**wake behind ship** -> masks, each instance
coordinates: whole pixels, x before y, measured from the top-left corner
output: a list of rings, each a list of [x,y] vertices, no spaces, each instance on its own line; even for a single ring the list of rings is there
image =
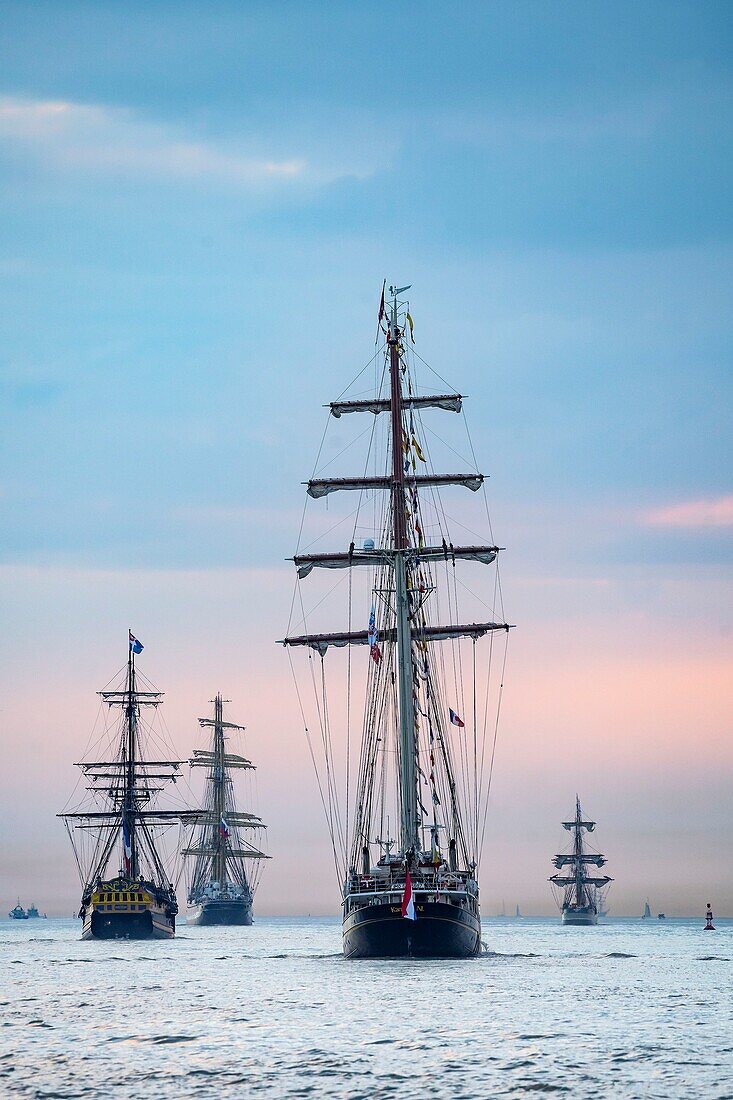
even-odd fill
[[[163,830],[187,817],[185,811],[160,807],[158,795],[170,781],[175,782],[183,761],[147,757],[147,746],[153,736],[159,745],[162,731],[154,731],[142,715],[156,712],[164,696],[145,681],[142,687],[135,660],[144,647],[130,632],[127,663],[121,683],[99,693],[107,713],[118,715],[100,738],[110,751],[107,758],[78,763],[92,805],[58,815],[64,819],[73,846],[83,885],[81,905],[82,938],[131,939],[168,938],[174,935],[178,907],[174,888],[160,851]]]
[[[315,693],[324,767],[318,779],[343,892],[343,949],[346,957],[471,957],[482,949],[477,866],[484,831],[488,765],[496,725],[488,722],[493,649],[497,650],[500,669],[506,646],[493,643],[494,631],[505,635],[510,626],[502,620],[471,621],[461,617],[457,564],[494,564],[499,548],[492,544],[453,545],[440,490],[451,485],[480,491],[485,478],[475,470],[456,474],[433,474],[426,441],[431,432],[421,415],[431,408],[460,414],[463,400],[461,393],[419,393],[413,322],[402,288],[390,288],[391,304],[385,309],[384,287],[379,312],[374,396],[330,403],[332,418],[360,412],[375,416],[362,477],[312,477],[306,488],[311,499],[346,490],[357,502],[343,550],[332,553],[297,552],[294,560],[300,581],[315,569],[348,570],[348,631],[318,634],[308,629],[304,597],[297,591],[305,633],[288,634],[283,645],[310,650],[307,690]],[[358,676],[367,679],[360,753],[352,769],[347,742],[346,808],[337,784],[325,659],[327,651],[349,646],[340,689],[347,694],[345,729],[349,729],[352,684]],[[481,602],[501,604],[500,586],[495,578]],[[365,647],[366,660],[351,657],[351,646]],[[353,629],[354,615],[367,628]],[[357,534],[367,535],[357,549]],[[470,705],[471,717],[460,715]]]
[[[554,866],[563,872],[550,877],[549,881],[563,891],[561,907],[562,923],[568,925],[595,925],[605,900],[604,889],[614,880],[606,875],[593,875],[588,872],[589,867],[602,868],[607,862],[604,855],[588,850],[584,836],[594,830],[596,822],[584,820],[579,799],[576,795],[576,812],[574,820],[562,823],[564,828],[573,834],[571,852],[556,854],[553,860]]]
[[[216,694],[213,718],[199,718],[199,724],[213,733],[209,749],[195,750],[189,763],[192,768],[206,768],[207,774],[205,805],[195,818],[199,827],[195,844],[182,853],[194,861],[188,898],[187,922],[196,925],[252,925],[252,905],[261,861],[270,857],[246,840],[245,835],[248,830],[262,830],[266,828],[261,819],[252,813],[239,811],[236,806],[232,771],[253,771],[255,766],[243,756],[226,750],[226,738],[245,727],[224,720],[222,696]]]

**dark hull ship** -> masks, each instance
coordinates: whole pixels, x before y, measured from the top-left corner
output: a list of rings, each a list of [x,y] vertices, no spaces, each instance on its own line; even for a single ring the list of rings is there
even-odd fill
[[[174,936],[178,909],[174,888],[158,849],[163,828],[178,824],[186,815],[184,811],[164,809],[158,805],[158,795],[165,783],[175,782],[183,761],[148,759],[145,750],[149,728],[142,716],[145,711],[155,712],[162,702],[163,694],[140,686],[134,658],[142,651],[142,644],[130,634],[128,660],[122,684],[99,693],[104,706],[119,716],[108,731],[110,759],[78,763],[94,805],[60,815],[65,821],[76,857],[83,886],[79,916],[82,921],[82,939],[166,939]]]
[[[595,926],[605,901],[605,888],[614,880],[606,875],[594,875],[588,871],[593,867],[602,868],[607,862],[604,854],[588,851],[584,836],[594,830],[596,822],[583,819],[579,799],[576,795],[576,814],[573,821],[562,823],[564,828],[573,834],[571,852],[557,854],[553,859],[553,864],[561,872],[550,877],[550,882],[562,890],[561,912],[563,925]]]
[[[243,756],[227,751],[226,739],[232,731],[243,731],[244,727],[223,720],[223,699],[219,694],[215,697],[213,718],[199,718],[200,726],[212,732],[211,746],[204,750],[195,750],[189,763],[192,768],[206,768],[207,774],[205,806],[195,817],[199,827],[195,845],[184,850],[184,856],[194,860],[188,897],[187,923],[198,925],[251,925],[253,921],[252,904],[261,860],[269,858],[266,854],[247,842],[244,835],[246,831],[264,829],[266,825],[254,814],[237,811],[231,772],[254,770],[254,765]]]
[[[294,560],[300,581],[316,569],[348,569],[349,624],[352,620],[351,594],[354,585],[363,584],[366,606],[372,605],[367,629],[333,633],[288,633],[283,645],[310,649],[326,770],[319,779],[343,895],[343,949],[346,957],[473,957],[482,950],[477,869],[488,789],[484,781],[488,700],[477,702],[477,641],[487,636],[489,671],[494,632],[509,632],[505,621],[466,622],[458,613],[456,564],[467,561],[494,564],[499,548],[493,545],[454,546],[446,529],[440,489],[457,484],[475,492],[484,486],[481,473],[439,474],[418,471],[428,460],[421,415],[428,408],[461,413],[463,396],[454,392],[418,397],[412,319],[401,296],[408,288],[389,288],[392,300],[386,312],[383,291],[378,324],[385,337],[383,373],[374,398],[332,402],[330,416],[364,412],[375,415],[374,441],[383,413],[389,426],[384,438],[386,454],[371,446],[366,465],[374,458],[374,476],[310,479],[307,494],[316,499],[338,491],[352,491],[359,501],[349,548],[337,553],[296,553]],[[350,646],[365,646],[367,687],[356,783],[347,795],[345,825],[335,782],[324,657],[330,648],[348,647],[347,692],[352,680]],[[463,652],[472,676],[473,723],[469,727],[448,704],[465,698],[459,670]],[[379,540],[366,537],[358,550],[355,541],[361,506],[367,502],[371,528]],[[453,622],[433,621],[431,611],[441,609]],[[399,822],[398,839],[390,838],[390,819]],[[440,642],[450,643],[447,659],[441,651]],[[440,587],[447,589],[446,603],[441,604]],[[500,601],[500,589],[494,581],[494,599]]]

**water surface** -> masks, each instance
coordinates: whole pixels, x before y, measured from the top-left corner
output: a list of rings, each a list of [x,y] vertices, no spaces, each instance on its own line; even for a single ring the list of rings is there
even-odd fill
[[[702,932],[702,921],[609,920],[595,928],[564,928],[550,919],[486,919],[483,932],[490,952],[480,959],[460,961],[345,961],[340,953],[340,922],[331,919],[259,918],[253,928],[181,928],[173,941],[80,941],[77,920],[0,921],[0,1096],[41,1098],[234,1097],[438,1098],[519,1097],[545,1093],[588,1097],[733,1098],[733,923],[721,921],[715,934]]]

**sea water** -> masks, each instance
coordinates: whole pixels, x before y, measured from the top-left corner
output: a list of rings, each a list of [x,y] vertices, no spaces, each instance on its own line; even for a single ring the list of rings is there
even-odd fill
[[[731,995],[733,984],[733,922],[719,921],[716,933],[702,932],[703,920],[608,920],[594,928],[566,928],[550,919],[486,919],[482,929],[489,951],[480,958],[460,961],[346,960],[341,956],[340,922],[334,919],[259,918],[252,928],[181,928],[171,941],[80,941],[77,920],[0,921],[0,1095],[10,1097],[170,1098],[195,1097],[477,1098],[559,1093],[574,1097],[733,1098],[733,1045]]]

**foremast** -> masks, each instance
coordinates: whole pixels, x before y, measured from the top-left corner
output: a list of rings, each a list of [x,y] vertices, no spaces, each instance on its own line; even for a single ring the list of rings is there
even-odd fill
[[[398,721],[400,753],[401,797],[401,851],[407,857],[419,850],[417,807],[418,802],[412,660],[412,645],[407,577],[407,551],[409,546],[406,519],[405,478],[403,455],[402,392],[400,373],[399,341],[401,333],[398,325],[397,296],[395,292],[392,302],[387,338],[389,347],[390,375],[392,458],[392,516],[399,707]]]

